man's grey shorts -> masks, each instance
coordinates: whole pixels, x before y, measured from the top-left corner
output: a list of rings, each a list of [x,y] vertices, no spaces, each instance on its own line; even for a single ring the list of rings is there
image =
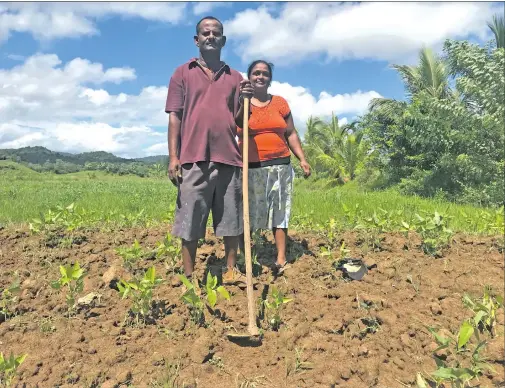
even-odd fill
[[[179,183],[174,225],[172,230],[172,234],[185,240],[192,241],[205,237],[206,226],[211,209],[215,236],[237,236],[243,233],[242,182],[242,168],[215,162],[196,162],[182,165],[182,181]]]

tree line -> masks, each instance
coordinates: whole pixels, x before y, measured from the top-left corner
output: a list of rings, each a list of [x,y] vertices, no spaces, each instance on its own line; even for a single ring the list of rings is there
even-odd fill
[[[361,187],[374,190],[393,188],[405,194],[432,197],[463,203],[500,207],[504,201],[505,62],[505,18],[496,16],[487,24],[495,38],[483,46],[463,40],[446,40],[440,55],[425,47],[419,51],[419,63],[414,66],[391,64],[404,83],[405,100],[379,98],[371,100],[368,111],[351,123],[340,124],[334,115],[327,121],[317,117],[309,117],[303,141],[307,158],[314,170],[313,179],[324,179],[333,185],[344,185],[354,180]],[[143,177],[166,177],[168,157],[151,157],[140,159],[123,159],[104,152],[93,152],[76,155],[52,152],[42,147],[28,147],[18,150],[0,150],[0,158],[12,159],[40,172],[69,173],[80,171],[103,171],[113,174],[126,175],[131,174]]]
[[[504,200],[505,60],[505,26],[503,17],[495,17],[487,24],[495,38],[483,46],[463,40],[446,40],[440,56],[428,48],[420,49],[418,65],[392,65],[404,83],[406,97],[404,101],[382,98],[372,99],[367,112],[350,124],[340,125],[336,116],[327,121],[315,117],[308,118],[304,143],[308,159],[314,169],[316,179],[324,178],[332,180],[336,184],[344,184],[353,180],[370,189],[395,188],[404,193],[481,205],[502,205]]]

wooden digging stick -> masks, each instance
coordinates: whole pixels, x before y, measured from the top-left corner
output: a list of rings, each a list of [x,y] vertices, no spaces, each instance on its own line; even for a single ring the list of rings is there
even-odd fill
[[[256,324],[256,318],[254,300],[251,248],[250,229],[249,204],[248,187],[248,172],[249,130],[248,125],[250,101],[248,97],[244,97],[243,133],[243,200],[244,234],[244,244],[246,271],[246,281],[248,305],[249,325],[248,324],[249,332],[252,336],[259,336],[259,330]]]

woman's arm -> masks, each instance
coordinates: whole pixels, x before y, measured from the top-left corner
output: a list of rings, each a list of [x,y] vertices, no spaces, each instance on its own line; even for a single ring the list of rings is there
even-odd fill
[[[294,126],[293,118],[291,112],[286,119],[287,127],[285,135],[290,149],[300,162],[300,166],[303,170],[306,177],[310,176],[311,172],[310,165],[307,163],[298,134]]]

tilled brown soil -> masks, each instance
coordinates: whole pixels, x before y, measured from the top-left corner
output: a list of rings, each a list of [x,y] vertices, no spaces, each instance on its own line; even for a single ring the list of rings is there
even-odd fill
[[[274,278],[267,266],[275,257],[270,233],[255,249],[263,268],[258,280],[255,298],[264,297],[274,285],[292,299],[281,313],[283,323],[278,331],[271,331],[264,320],[259,320],[264,332],[263,344],[257,347],[242,347],[227,340],[226,333],[232,330],[245,331],[247,327],[247,305],[245,289],[230,287],[231,301],[218,300],[216,315],[206,311],[207,327],[196,327],[190,322],[188,308],[179,298],[185,289],[161,261],[146,261],[141,265],[145,268],[153,264],[166,281],[154,292],[159,313],[155,321],[142,326],[125,322],[131,300],[121,300],[115,286],[116,279],[129,278],[114,248],[131,245],[136,238],[145,247],[154,248],[167,231],[160,228],[148,230],[135,229],[106,233],[98,232],[76,233],[78,245],[63,249],[43,234],[34,236],[24,231],[8,229],[0,231],[0,290],[10,284],[15,270],[19,273],[22,289],[16,308],[16,315],[0,323],[0,350],[4,353],[28,353],[13,386],[38,387],[163,387],[380,387],[387,388],[412,386],[417,372],[432,372],[437,368],[431,357],[435,344],[425,325],[443,328],[455,333],[463,319],[472,314],[460,303],[464,293],[481,297],[486,283],[502,294],[504,281],[504,261],[494,239],[458,235],[440,260],[421,253],[416,236],[409,243],[402,235],[386,234],[380,253],[366,249],[352,233],[341,234],[352,257],[361,257],[368,265],[377,264],[361,281],[346,281],[319,252],[325,239],[321,236],[293,232],[289,245],[290,266],[282,277]],[[59,277],[58,265],[77,261],[87,270],[83,296],[94,291],[102,296],[88,308],[82,308],[74,318],[65,318],[66,305],[63,293],[51,289],[49,283]],[[498,315],[498,337],[489,341],[485,354],[498,373],[480,377],[480,387],[502,386],[504,379],[503,310]],[[209,237],[199,249],[195,273],[202,279],[208,269],[219,276],[224,265],[222,241]]]

